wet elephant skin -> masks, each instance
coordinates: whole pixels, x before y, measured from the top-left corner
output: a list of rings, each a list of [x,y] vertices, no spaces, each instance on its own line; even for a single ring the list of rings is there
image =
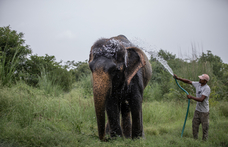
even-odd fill
[[[93,90],[95,109],[97,119],[98,131],[99,136],[100,140],[105,140],[105,131],[112,138],[125,136],[127,138],[138,138],[144,136],[143,128],[142,115],[142,111],[143,91],[148,83],[151,77],[152,73],[152,69],[148,59],[141,49],[135,47],[123,34],[118,36],[107,39],[104,38],[97,40],[91,48],[89,61],[89,65],[92,72],[93,80]],[[105,128],[105,112],[106,112],[108,120]]]

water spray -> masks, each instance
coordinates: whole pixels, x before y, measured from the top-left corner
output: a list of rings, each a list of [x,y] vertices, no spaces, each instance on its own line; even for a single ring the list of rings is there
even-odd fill
[[[140,39],[138,38],[134,38],[136,39],[131,40],[132,43],[138,46],[139,46],[139,48],[143,50],[154,58],[161,63],[172,76],[174,76],[172,69],[171,69],[167,63],[168,62],[163,59],[164,58],[159,57],[158,53],[152,48],[156,48],[156,46],[152,47],[154,46],[149,45]],[[182,130],[181,137],[183,136],[184,131],[187,118],[189,110],[190,103],[190,99],[188,99],[188,103],[187,110],[184,123]],[[188,96],[189,94],[186,90],[181,87],[177,81],[176,77],[175,79],[176,83],[180,89],[184,91]]]

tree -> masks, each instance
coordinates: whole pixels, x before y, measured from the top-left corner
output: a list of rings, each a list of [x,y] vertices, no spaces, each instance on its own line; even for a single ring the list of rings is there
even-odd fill
[[[45,76],[41,74],[45,74],[46,77],[49,82],[51,82],[52,85],[59,85],[63,91],[68,91],[71,89],[72,85],[72,78],[73,80],[71,73],[61,66],[61,62],[56,62],[56,60],[55,56],[50,56],[46,54],[45,56],[31,55],[29,59],[27,59],[25,63],[23,65],[23,71],[20,75],[23,80],[29,85],[37,87],[40,85],[38,85],[40,78],[40,77]]]
[[[167,84],[170,80],[168,79],[172,78],[172,77],[162,64],[158,62],[156,58],[153,58],[152,55],[150,61],[151,63],[153,72],[152,77],[150,81],[155,85],[157,85],[153,83],[159,83],[157,84],[161,87],[161,91],[162,95],[169,92],[170,89],[169,84]],[[177,56],[170,53],[167,51],[160,49],[158,53],[158,55],[161,59],[162,58],[167,61],[168,65],[173,69],[173,67],[177,67],[176,62],[177,59],[175,57]],[[179,63],[178,65],[180,65]]]
[[[56,69],[61,68],[60,62],[56,62],[55,56],[50,56],[46,54],[45,56],[32,55],[23,63],[21,67],[22,69],[22,73],[20,73],[20,78],[21,78],[26,81],[26,83],[32,86],[37,86],[39,80],[38,76],[39,78],[41,75],[42,70],[45,70],[45,72],[49,73]]]
[[[223,78],[223,71],[222,69],[223,63],[220,57],[212,54],[213,53],[209,50],[208,49],[206,54],[202,52],[202,56],[200,57],[199,62],[203,63],[204,62],[210,62],[213,68],[213,74],[217,76],[219,80],[222,76]]]
[[[21,69],[21,65],[25,62],[27,55],[31,54],[32,51],[31,50],[28,45],[25,45],[25,40],[23,39],[24,35],[23,33],[17,33],[17,31],[13,30],[10,29],[10,26],[6,26],[8,27],[0,27],[0,51],[2,54],[2,58],[0,59],[2,68],[0,68],[1,70],[0,72],[1,76],[1,80],[3,85],[11,84],[11,83],[15,78],[18,74]]]
[[[83,62],[79,61],[80,62],[71,61],[67,61],[65,67],[65,68],[69,69],[72,74],[73,75],[74,75],[76,81],[79,81],[81,77],[82,76],[90,74],[91,72],[89,68],[89,65],[87,60]]]
[[[167,61],[170,60],[175,59],[176,55],[174,55],[171,53],[167,51],[160,49],[158,53],[159,56],[163,58],[163,59]]]

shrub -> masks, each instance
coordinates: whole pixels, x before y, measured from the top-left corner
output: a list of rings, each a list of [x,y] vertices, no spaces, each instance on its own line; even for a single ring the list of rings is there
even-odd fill
[[[0,70],[0,78],[2,82],[3,85],[10,85],[18,78],[18,74],[20,70],[21,71],[22,66],[26,59],[27,55],[31,54],[31,50],[28,45],[24,45],[25,41],[23,38],[24,34],[22,33],[18,33],[17,31],[13,30],[10,29],[10,26],[6,26],[8,27],[0,27],[0,54],[0,63],[1,61]]]
[[[92,78],[91,74],[84,74],[80,76],[79,81],[77,81],[75,86],[76,86],[77,89],[81,89],[81,93],[82,93],[84,98],[91,97],[93,95],[93,91]]]
[[[145,101],[151,101],[158,100],[156,101],[162,100],[162,94],[160,85],[157,83],[153,83],[155,84],[148,84],[144,91],[144,93],[143,97]]]
[[[228,109],[227,105],[228,107],[228,102],[222,102],[221,104],[220,102],[220,106],[219,109],[222,115],[226,117],[228,117]]]
[[[57,68],[53,70],[50,73],[50,77],[49,77],[53,82],[54,85],[59,85],[63,91],[69,92],[71,90],[73,82],[73,75],[65,69],[61,68]]]
[[[50,95],[54,94],[56,96],[60,95],[63,91],[63,88],[57,83],[55,83],[53,79],[56,77],[52,77],[52,75],[51,74],[46,72],[44,68],[43,69],[42,73],[41,71],[41,76],[38,77],[39,81],[38,80],[38,85],[40,89],[45,91],[46,94],[52,94]]]

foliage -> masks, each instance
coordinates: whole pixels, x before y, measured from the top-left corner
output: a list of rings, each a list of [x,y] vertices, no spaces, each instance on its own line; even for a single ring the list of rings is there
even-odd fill
[[[185,130],[184,137],[180,139],[180,135],[186,110],[187,102],[186,94],[177,86],[173,78],[159,62],[154,58],[149,59],[153,69],[152,77],[148,85],[144,91],[143,114],[143,122],[146,139],[135,140],[118,138],[107,142],[100,142],[98,136],[96,118],[94,108],[91,74],[87,60],[83,62],[67,61],[63,66],[61,62],[57,62],[54,56],[44,55],[46,56],[31,55],[31,50],[28,45],[24,45],[23,33],[18,33],[8,27],[0,27],[0,30],[0,97],[0,146],[115,146],[218,146],[228,146],[227,137],[228,109],[227,105],[228,95],[228,64],[223,63],[221,59],[210,51],[199,56],[193,53],[192,57],[187,60],[183,60],[168,52],[161,49],[158,54],[168,62],[168,64],[179,77],[185,78],[194,81],[198,80],[198,74],[207,73],[210,77],[208,84],[211,88],[210,101],[210,124],[209,139],[206,143],[192,138],[191,123],[195,107],[195,101],[191,101],[189,116]],[[192,95],[195,95],[195,89],[190,85],[180,82],[178,83]],[[203,136],[201,130],[199,136]],[[26,55],[30,55],[29,59]]]
[[[2,51],[0,51],[0,61],[2,61],[3,56],[2,55]],[[2,62],[0,62],[0,71],[2,67],[3,67]],[[1,74],[1,73],[0,72],[0,74]]]
[[[174,55],[171,53],[167,51],[160,49],[158,53],[159,56],[163,58],[163,59],[167,61],[172,60],[176,58],[176,55]]]
[[[195,107],[195,103],[190,105],[189,117],[187,121],[183,138],[180,137],[186,110],[186,102],[177,101],[162,101],[144,102],[142,107],[143,111],[143,120],[145,139],[139,139],[135,140],[118,138],[107,142],[100,142],[98,135],[96,118],[93,99],[92,97],[85,98],[81,88],[74,88],[71,92],[55,96],[45,93],[45,91],[29,86],[21,81],[14,85],[10,88],[4,87],[0,92],[0,146],[96,146],[146,146],[197,146],[201,147],[212,146],[228,146],[227,135],[228,128],[227,125],[228,121],[227,112],[228,110],[226,101],[219,102],[216,106],[211,107],[210,116],[210,122],[209,139],[206,143],[200,140],[194,140],[192,136],[192,129],[191,123]],[[199,131],[199,139],[202,135],[202,131]]]
[[[64,91],[69,92],[71,90],[73,82],[73,77],[71,73],[65,69],[61,68],[57,68],[53,70],[50,73],[50,78],[53,82],[53,85],[59,85],[63,90]]]
[[[221,58],[217,56],[212,54],[212,52],[208,50],[206,54],[202,52],[202,54],[199,60],[199,63],[203,63],[207,62],[211,63],[213,70],[213,74],[220,78],[221,77],[223,77],[222,62]]]
[[[172,77],[161,64],[157,61],[156,62],[156,58],[154,58],[151,56],[150,62],[152,66],[152,77],[150,81],[151,85],[151,90],[154,91],[154,97],[155,97],[159,98],[155,100],[162,100],[161,97],[167,93],[169,93],[172,87],[171,84],[174,84],[170,82],[173,80]],[[160,51],[159,49],[158,55],[167,61],[169,66],[174,69],[173,67],[178,68],[176,67],[180,67],[180,59],[176,59],[174,55],[168,52],[161,49]],[[154,90],[155,89],[157,90]]]
[[[41,72],[41,76],[38,77],[39,81],[38,79],[38,83],[39,89],[43,90],[45,93],[46,94],[57,96],[63,93],[63,89],[62,88],[59,84],[55,84],[53,79],[51,75],[45,71],[45,70],[44,68]]]
[[[50,87],[52,90],[51,86],[54,87],[59,87],[60,89],[64,91],[68,91],[70,90],[72,86],[73,78],[70,72],[66,71],[68,70],[64,68],[63,69],[61,65],[60,66],[61,62],[56,62],[56,60],[54,56],[50,56],[46,54],[45,56],[31,55],[29,60],[28,58],[25,63],[23,65],[23,70],[20,74],[20,78],[22,79],[29,85],[37,87],[37,86],[42,87]]]
[[[6,64],[12,61],[12,59],[15,55],[19,60],[19,63],[21,63],[25,61],[27,55],[31,54],[31,50],[28,45],[23,45],[25,44],[25,40],[23,39],[24,35],[22,32],[18,33],[16,32],[18,31],[12,30],[11,31],[10,26],[6,26],[8,27],[0,27],[0,36],[1,40],[0,44],[1,50],[5,55],[6,53],[6,57],[5,64]],[[14,54],[17,52],[18,52],[16,55]]]
[[[6,85],[10,86],[12,84],[12,80],[14,77],[14,73],[16,69],[16,66],[18,62],[18,60],[15,60],[15,56],[13,57],[12,61],[7,63],[6,65],[5,63],[6,59],[6,55],[4,52],[3,55],[1,58],[1,66],[0,70],[1,70],[0,72],[2,85],[4,86]],[[15,55],[18,53],[16,51]]]
[[[202,53],[202,56],[197,56],[194,52],[191,58],[186,61],[183,60],[175,57],[176,56],[166,51],[161,50],[157,53],[167,61],[169,66],[173,69],[174,73],[178,76],[193,81],[198,81],[198,76],[204,73],[206,73],[210,76],[210,80],[208,84],[211,88],[210,101],[215,105],[217,100],[223,100],[228,99],[227,94],[228,87],[227,82],[228,76],[228,68],[227,64],[223,63],[220,66],[221,60],[218,56],[214,56],[209,50],[207,54]],[[186,97],[185,93],[180,89],[176,86],[175,81],[173,78],[159,62],[157,62],[155,58],[151,58],[150,60],[153,70],[152,77],[150,81],[151,90],[159,88],[155,83],[159,84],[161,94],[159,97],[161,96],[163,100],[174,99],[178,100],[182,99]],[[190,85],[188,85],[182,82],[178,83],[192,95],[195,95],[195,89]],[[218,67],[221,67],[220,71],[222,71],[222,74],[216,73],[215,71]],[[214,63],[212,64],[208,61],[213,61]],[[218,66],[213,64],[218,63]]]
[[[38,83],[38,77],[41,76],[41,72],[44,68],[46,72],[50,72],[55,69],[60,68],[60,64],[55,61],[56,60],[54,56],[50,56],[46,54],[45,56],[31,55],[30,58],[27,59],[23,65],[23,73],[20,74],[20,76],[24,81],[25,79],[26,83],[32,86],[36,86]]]
[[[0,40],[1,38],[0,47],[0,80],[2,85],[10,85],[14,82],[21,80],[25,81],[29,85],[37,87],[39,82],[40,89],[41,87],[57,87],[64,91],[69,91],[72,87],[73,77],[71,73],[61,66],[61,62],[56,62],[55,56],[50,56],[46,54],[45,56],[31,55],[31,50],[28,45],[24,45],[25,41],[23,38],[23,33],[18,33],[14,30],[11,30],[9,26],[5,27],[0,27]],[[30,55],[29,59],[26,55]],[[54,88],[49,88],[49,90],[52,89]]]
[[[68,61],[66,62],[65,67],[67,69],[69,69],[72,74],[73,75],[75,76],[75,80],[78,81],[80,80],[81,76],[85,75],[89,75],[91,72],[89,68],[88,62],[87,60],[83,62],[79,61],[79,62],[72,61]]]
[[[84,75],[81,75],[79,79],[81,79],[75,84],[75,88],[80,89],[81,89],[81,93],[83,93],[84,97],[84,98],[91,97],[93,94],[92,78],[91,74],[85,75],[87,74],[82,74]]]
[[[160,101],[162,97],[162,94],[160,85],[158,83],[155,83],[151,84],[147,85],[147,86],[144,91],[143,96],[144,101]]]
[[[10,29],[10,26],[6,26],[8,27],[0,27],[0,44],[1,60],[0,58],[1,64],[1,72],[0,70],[1,80],[3,85],[10,85],[18,75],[17,73],[21,70],[21,64],[23,64],[25,62],[27,55],[31,54],[31,50],[28,45],[23,45],[25,44],[25,40],[23,39],[24,35],[23,33],[17,33],[17,31],[13,30]]]
[[[186,94],[178,88],[172,76],[165,69],[162,65],[153,58],[150,60],[153,70],[152,78],[144,91],[143,114],[143,122],[146,139],[141,139],[135,140],[118,138],[107,142],[99,142],[96,118],[94,109],[93,94],[90,69],[87,61],[82,62],[68,61],[63,66],[61,62],[57,62],[54,56],[44,55],[46,56],[30,55],[31,51],[27,45],[24,45],[23,34],[15,31],[11,31],[9,27],[2,27],[0,33],[1,40],[0,61],[0,82],[1,86],[0,95],[0,146],[115,146],[217,146],[227,146],[227,129],[228,109],[227,105],[228,95],[228,65],[222,62],[220,58],[214,55],[209,51],[200,56],[196,55],[186,61],[178,58],[174,55],[161,49],[158,54],[166,60],[175,73],[179,76],[193,81],[198,79],[198,75],[205,73],[210,74],[210,80],[208,84],[211,88],[210,103],[210,124],[209,139],[206,143],[192,138],[191,123],[195,107],[195,101],[191,101],[190,109],[186,126],[183,138],[180,137],[187,104]],[[180,82],[179,84],[191,94],[195,95],[195,89],[190,85]],[[198,136],[202,136],[202,131],[200,131]],[[30,54],[29,58],[25,57]],[[10,84],[11,87],[5,86]]]
[[[96,120],[94,119],[95,115],[93,105],[93,101],[88,102],[81,99],[80,101],[80,91],[75,91],[68,94],[55,96],[47,93],[43,90],[31,87],[22,82],[18,82],[16,85],[11,88],[5,88],[0,91],[0,136],[0,143],[4,142],[13,144],[17,146],[65,146],[68,142],[72,146],[81,144],[80,142],[85,139],[81,140],[85,131],[84,128],[88,128],[91,126],[95,126]],[[81,124],[85,121],[89,124]]]

